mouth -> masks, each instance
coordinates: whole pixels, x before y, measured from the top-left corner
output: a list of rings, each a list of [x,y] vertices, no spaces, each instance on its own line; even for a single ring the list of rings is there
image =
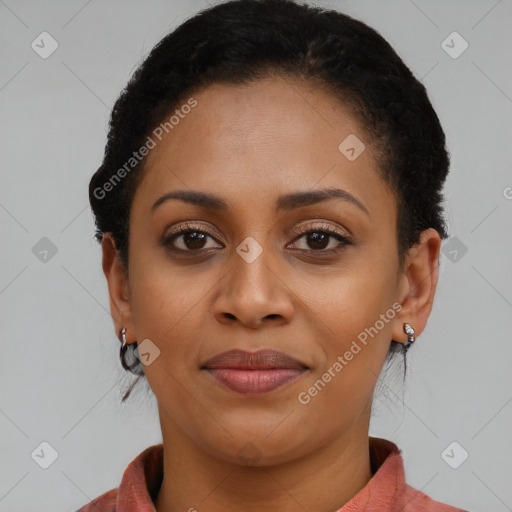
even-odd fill
[[[219,354],[206,362],[200,368],[212,377],[216,381],[225,387],[241,394],[254,396],[270,392],[293,382],[299,378],[310,369],[307,365],[281,352],[266,349],[255,352],[249,352],[241,350],[232,350]]]

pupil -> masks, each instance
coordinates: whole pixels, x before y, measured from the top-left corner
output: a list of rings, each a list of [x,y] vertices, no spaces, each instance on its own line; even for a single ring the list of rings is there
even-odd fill
[[[312,242],[312,246],[317,249],[321,249],[325,248],[328,244],[327,242],[329,237],[328,235],[320,233],[310,233],[312,234],[308,235],[309,239],[308,243]],[[314,245],[316,244],[320,243],[320,247]]]
[[[186,246],[193,249],[196,248],[201,248],[204,243],[205,234],[196,232],[190,232],[184,235],[184,241]],[[192,247],[189,247],[189,244],[192,244]]]

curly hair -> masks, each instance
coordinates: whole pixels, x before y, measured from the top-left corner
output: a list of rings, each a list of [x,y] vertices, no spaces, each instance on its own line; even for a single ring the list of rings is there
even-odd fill
[[[340,12],[287,0],[230,0],[205,9],[188,19],[158,42],[136,70],[119,96],[112,110],[103,162],[90,180],[89,197],[96,224],[95,239],[101,243],[104,232],[112,235],[122,264],[128,269],[129,224],[130,208],[135,192],[145,173],[145,158],[133,159],[135,149],[143,147],[152,131],[195,91],[214,83],[242,84],[264,78],[281,76],[307,81],[342,102],[366,129],[371,153],[379,167],[378,171],[396,198],[398,210],[397,237],[399,268],[403,269],[407,250],[419,241],[421,231],[433,227],[444,240],[448,235],[444,218],[442,188],[449,169],[449,155],[445,146],[445,135],[425,89],[385,39],[376,31],[362,22]],[[140,361],[133,356],[134,345],[129,345],[133,362],[122,366],[140,377],[144,375]],[[387,361],[401,348],[401,344],[392,340]],[[128,160],[132,168],[126,169]]]

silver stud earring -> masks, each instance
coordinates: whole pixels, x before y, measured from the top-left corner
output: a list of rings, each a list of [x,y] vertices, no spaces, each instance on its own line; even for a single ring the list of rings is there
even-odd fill
[[[120,332],[120,333],[122,340],[122,347],[120,348],[124,348],[125,347],[127,343],[126,336],[126,329],[127,328],[123,327]]]
[[[408,335],[408,341],[404,343],[403,347],[404,353],[406,353],[411,345],[415,340],[415,336],[414,338],[415,331],[409,323],[404,323],[403,328],[404,332]]]
[[[124,367],[125,365],[124,360],[124,356],[127,349],[126,329],[124,326],[120,331],[120,335],[122,343],[121,347],[120,348],[120,358],[123,364]]]

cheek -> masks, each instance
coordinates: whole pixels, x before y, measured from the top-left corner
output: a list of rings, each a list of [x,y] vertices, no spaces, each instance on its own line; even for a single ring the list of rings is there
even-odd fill
[[[131,308],[137,325],[146,328],[153,326],[161,328],[161,324],[169,323],[184,316],[187,311],[187,303],[183,300],[189,293],[189,287],[185,285],[187,280],[190,285],[191,279],[184,278],[185,272],[176,270],[165,257],[164,249],[155,246],[151,251],[142,244],[137,245],[134,241],[134,250],[130,257],[130,287],[132,294]],[[149,242],[144,245],[149,247]]]
[[[317,300],[315,314],[311,315],[311,322],[317,326],[314,336],[323,353],[320,363],[302,390],[301,400],[297,396],[299,410],[305,410],[302,419],[305,429],[315,427],[319,415],[325,418],[323,425],[323,435],[328,436],[337,431],[343,423],[347,427],[366,407],[370,407],[374,387],[378,379],[385,358],[389,349],[391,321],[395,314],[388,297],[388,283],[380,274],[374,275],[366,272],[360,274],[352,273],[348,276],[332,281],[322,300]],[[386,316],[386,311],[391,311],[386,318],[388,322],[381,320],[381,314]]]
[[[185,370],[184,366],[195,365],[199,337],[204,330],[205,304],[216,276],[206,272],[200,275],[192,266],[185,268],[178,268],[162,257],[146,257],[142,254],[133,257],[133,271],[130,275],[130,286],[132,294],[131,309],[137,337],[140,340],[148,338],[158,347],[166,368],[179,373]],[[147,368],[148,373],[156,371],[152,368]]]
[[[372,258],[369,250],[365,257],[354,259],[354,265],[349,265],[334,279],[330,280],[328,286],[315,298],[315,314],[311,316],[311,321],[318,326],[316,336],[323,352],[323,359],[316,377],[327,383],[331,391],[321,399],[335,402],[347,400],[355,405],[360,401],[365,401],[365,394],[370,393],[380,373],[391,342],[392,321],[397,311],[392,307],[395,302],[394,288],[396,284],[393,279],[395,271],[391,257],[388,264],[383,253],[380,258]]]
[[[316,314],[320,316],[327,326],[331,328],[333,333],[343,333],[345,338],[349,335],[355,337],[366,328],[374,324],[392,305],[394,297],[393,288],[394,284],[390,278],[390,272],[377,266],[361,262],[357,265],[344,269],[340,274],[326,282],[312,298]],[[310,290],[315,290],[311,285]]]

